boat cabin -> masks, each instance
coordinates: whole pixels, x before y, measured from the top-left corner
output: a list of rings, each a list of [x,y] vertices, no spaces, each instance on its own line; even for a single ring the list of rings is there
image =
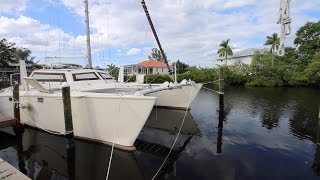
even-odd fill
[[[87,69],[78,70],[70,69],[58,69],[50,70],[45,69],[41,70],[37,70],[32,72],[30,76],[32,78],[36,80],[41,83],[42,82],[66,82],[70,83],[82,81],[107,81],[115,82],[113,77],[108,73],[104,71],[99,70]]]
[[[114,78],[107,72],[101,70],[87,69],[43,69],[39,70],[34,70],[28,78],[24,78],[31,86],[35,87],[35,84],[39,84],[36,86],[41,86],[45,89],[50,90],[48,91],[60,89],[62,84],[66,82],[70,85],[71,89],[76,90],[94,89],[98,89],[105,88],[107,84],[114,84],[115,82]],[[33,80],[34,81],[32,86],[31,84]]]

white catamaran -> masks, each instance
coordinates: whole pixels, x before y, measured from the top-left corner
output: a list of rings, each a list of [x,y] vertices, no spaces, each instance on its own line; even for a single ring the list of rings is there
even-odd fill
[[[156,85],[152,84],[140,84],[116,83],[108,73],[103,71],[91,69],[46,69],[33,71],[28,78],[24,61],[20,61],[20,69],[21,81],[19,102],[20,106],[20,119],[21,123],[53,133],[62,134],[70,133],[65,131],[63,105],[61,88],[64,83],[70,84],[71,92],[71,101],[74,131],[73,132],[75,136],[80,138],[97,141],[108,144],[115,144],[116,147],[128,150],[134,150],[133,145],[138,135],[145,123],[154,105],[178,108],[188,108],[202,86],[191,81],[184,80],[180,83],[165,83]],[[7,88],[0,91],[0,114],[7,116],[13,116],[13,107],[12,88]],[[90,35],[88,29],[89,24],[88,9],[88,4],[85,0],[86,6],[88,57],[89,68],[91,65]]]

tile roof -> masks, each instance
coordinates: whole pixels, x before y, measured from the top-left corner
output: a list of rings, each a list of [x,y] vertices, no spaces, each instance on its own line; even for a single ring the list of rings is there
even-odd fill
[[[164,63],[156,60],[147,60],[143,61],[137,64],[144,67],[154,67],[165,68],[168,66]]]

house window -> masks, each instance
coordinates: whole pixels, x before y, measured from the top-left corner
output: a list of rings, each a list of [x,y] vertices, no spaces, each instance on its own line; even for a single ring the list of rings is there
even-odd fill
[[[162,71],[163,73],[163,69],[162,67]]]

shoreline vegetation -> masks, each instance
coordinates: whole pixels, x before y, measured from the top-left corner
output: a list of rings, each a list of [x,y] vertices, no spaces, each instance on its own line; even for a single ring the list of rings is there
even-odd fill
[[[281,56],[276,55],[279,48],[280,40],[276,32],[266,37],[266,41],[264,45],[270,47],[270,52],[262,51],[256,51],[254,54],[250,65],[239,62],[231,65],[227,65],[228,56],[229,57],[233,55],[232,49],[230,47],[230,39],[221,42],[220,48],[217,53],[225,62],[222,66],[211,68],[193,67],[179,61],[176,62],[178,75],[177,76],[177,81],[179,82],[183,79],[190,79],[198,83],[212,83],[215,87],[218,83],[218,72],[219,68],[223,68],[225,85],[230,86],[263,87],[313,87],[320,88],[320,21],[316,22],[308,22],[297,31],[294,41],[294,47],[285,47],[285,54]],[[168,75],[145,75],[145,83],[150,83],[149,79],[153,79],[152,83],[161,83],[165,81],[172,81],[172,78]]]
[[[316,22],[308,22],[297,31],[294,41],[294,47],[286,47],[284,56],[276,55],[279,45],[279,38],[276,33],[266,37],[266,41],[264,45],[270,48],[270,52],[262,51],[258,51],[254,54],[250,65],[239,62],[233,64],[227,63],[233,54],[230,43],[230,39],[221,42],[220,48],[217,52],[221,61],[225,61],[224,65],[212,68],[191,66],[178,60],[176,61],[177,73],[177,81],[179,82],[184,79],[190,79],[198,83],[207,83],[207,86],[212,86],[214,87],[218,85],[218,76],[219,68],[223,68],[224,76],[224,82],[226,86],[266,87],[313,87],[320,88],[320,21]],[[16,48],[15,43],[9,42],[5,39],[0,40],[0,68],[4,68],[8,67],[9,63],[18,63],[18,59],[23,59],[34,68],[39,68],[37,63],[33,62],[35,57],[31,55],[31,50],[24,48]],[[145,75],[144,83],[162,83],[166,81],[174,81],[171,75],[162,75],[154,74],[152,75]],[[157,48],[153,48],[149,59],[153,59],[159,61],[164,62],[162,55]],[[120,69],[111,63],[106,69],[113,77],[117,77]],[[8,76],[2,76],[0,80],[0,88],[9,85]],[[137,77],[125,75],[124,82],[134,82]]]

